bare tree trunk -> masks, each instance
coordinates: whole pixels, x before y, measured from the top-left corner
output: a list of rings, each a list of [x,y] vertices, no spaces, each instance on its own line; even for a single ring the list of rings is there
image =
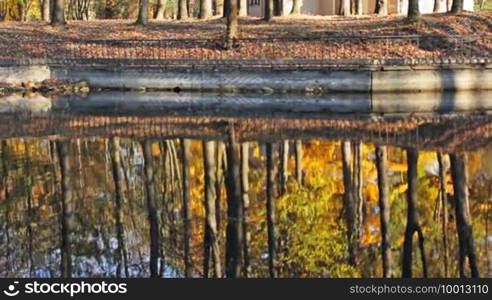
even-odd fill
[[[342,144],[342,163],[343,171],[344,193],[343,199],[344,203],[345,219],[347,226],[348,251],[349,253],[349,264],[353,266],[357,264],[358,241],[357,236],[357,220],[356,198],[354,192],[353,173],[351,156],[352,158],[351,143],[345,140]]]
[[[178,0],[178,19],[181,20],[185,20],[189,18],[189,14],[188,9],[187,0]]]
[[[410,19],[414,19],[420,16],[419,1],[420,0],[409,0],[409,3],[407,17]]]
[[[448,200],[446,190],[446,177],[447,169],[444,163],[444,155],[440,152],[436,155],[438,155],[439,170],[440,186],[440,192],[442,212],[442,228],[444,255],[444,277],[448,278],[449,274],[449,250],[448,227]]]
[[[360,16],[363,15],[363,5],[362,0],[357,0],[356,3],[356,14]]]
[[[277,250],[276,243],[277,243],[275,230],[276,216],[276,209],[275,205],[276,197],[276,188],[275,183],[277,170],[275,160],[275,154],[277,147],[277,145],[273,143],[268,143],[266,146],[266,152],[267,184],[267,201],[266,205],[267,211],[267,220],[268,242],[268,252],[269,272],[271,278],[275,278],[278,276],[277,271]]]
[[[182,139],[181,143],[181,147],[182,177],[182,187],[183,199],[182,208],[184,224],[183,248],[184,250],[185,277],[189,278],[192,277],[192,266],[190,249],[191,235],[191,216],[190,193],[190,172],[189,167],[190,151],[191,141],[187,139]]]
[[[120,142],[119,138],[114,137],[116,138],[112,138],[111,144],[112,152],[112,171],[115,188],[116,195],[115,200],[115,211],[116,231],[118,243],[118,248],[117,253],[118,261],[119,265],[117,269],[117,277],[121,279],[121,268],[123,267],[125,274],[127,278],[129,277],[127,253],[126,251],[124,235],[124,226],[122,222],[123,217],[122,208],[122,203],[125,202],[125,194],[123,190],[124,184],[124,176],[122,172],[120,151],[119,150],[120,146]]]
[[[302,140],[296,140],[295,145],[295,150],[296,170],[296,179],[300,187],[301,185],[302,187],[303,181],[302,165],[303,155]]]
[[[148,0],[139,0],[139,6],[138,15],[137,19],[136,24],[141,25],[146,25],[148,21]]]
[[[264,20],[267,21],[272,21],[274,13],[274,0],[265,0],[265,5],[264,10],[265,8],[264,15]]]
[[[242,17],[248,16],[248,0],[238,0],[239,8],[239,10],[238,15]]]
[[[473,233],[471,218],[469,208],[468,176],[467,171],[467,157],[466,153],[461,153],[459,154],[450,154],[453,183],[455,194],[455,205],[456,225],[459,243],[459,257],[460,277],[466,277],[465,264],[466,257],[468,260],[471,276],[471,277],[475,278],[479,277],[476,254],[474,246]]]
[[[293,6],[291,11],[291,15],[297,15],[301,14],[301,1],[303,0],[293,0]]]
[[[145,183],[147,204],[149,225],[150,243],[150,267],[151,277],[155,278],[159,276],[158,263],[160,255],[160,234],[157,207],[155,185],[155,181],[152,152],[152,141],[145,141],[142,145],[142,149],[144,153],[145,179]]]
[[[50,4],[51,0],[41,0],[41,14],[42,20],[46,22],[50,22]]]
[[[69,155],[69,146],[67,142],[56,142],[56,143],[61,175],[61,210],[61,234],[62,238],[61,245],[61,276],[64,278],[72,278],[72,237],[71,237],[73,230],[73,210],[74,206],[73,201],[73,197],[72,184],[70,176],[72,170]]]
[[[202,19],[206,19],[212,16],[212,0],[200,0],[200,9],[199,18]]]
[[[384,16],[388,15],[388,0],[377,0],[376,3],[376,8],[375,13],[379,15],[380,16]]]
[[[250,260],[249,247],[250,243],[249,220],[249,202],[250,204],[249,195],[249,144],[244,142],[241,146],[241,178],[242,198],[243,218],[242,222],[243,236],[243,242],[244,276],[248,277],[251,271]]]
[[[385,278],[389,278],[393,276],[392,265],[391,246],[390,227],[389,229],[390,221],[389,189],[388,183],[387,168],[387,150],[386,146],[376,146],[376,160],[378,179],[379,200],[380,214],[381,238],[381,250],[383,266],[383,275]]]
[[[453,3],[451,9],[451,13],[456,14],[462,12],[464,8],[464,4],[463,0],[453,0]]]
[[[434,13],[438,13],[441,12],[442,6],[442,0],[434,0],[434,6],[433,11]]]
[[[233,47],[234,43],[238,38],[238,5],[237,0],[226,0],[229,5],[227,16],[227,36],[226,47],[227,49],[231,49]]]
[[[280,174],[280,182],[281,184],[280,188],[280,192],[282,195],[286,193],[287,189],[288,175],[288,171],[289,149],[289,141],[285,139],[281,145],[280,151],[281,155]]]
[[[224,16],[224,0],[214,0],[214,9],[215,7],[214,15],[217,16]]]
[[[426,257],[424,249],[424,237],[419,222],[417,208],[417,200],[418,192],[417,194],[418,181],[417,172],[419,152],[414,149],[407,149],[407,165],[408,169],[407,180],[408,181],[407,198],[408,207],[407,212],[407,221],[404,244],[402,268],[402,277],[407,278],[412,277],[413,236],[416,231],[419,239],[419,245],[421,253],[423,272],[423,276],[427,278],[427,270]]]
[[[241,223],[242,217],[241,200],[241,185],[240,162],[240,156],[241,152],[239,143],[236,140],[235,133],[233,125],[231,125],[229,131],[229,141],[227,147],[227,174],[226,179],[227,201],[227,212],[228,218],[226,234],[226,274],[227,278],[236,278],[241,276],[242,248],[242,239],[243,241]]]
[[[156,9],[154,14],[154,18],[157,20],[163,20],[165,16],[165,14],[167,3],[168,0],[157,0],[157,4]]]
[[[217,156],[216,153],[218,148],[216,142],[208,141],[203,143],[204,162],[205,182],[205,201],[206,223],[206,231],[205,231],[207,243],[205,245],[205,253],[209,253],[204,256],[204,275],[207,279],[209,275],[209,262],[210,264],[209,254],[211,251],[212,255],[214,274],[216,278],[221,278],[221,260],[216,219],[216,203],[215,205],[216,197],[216,160]]]
[[[351,5],[350,0],[342,0],[342,7],[341,5],[342,12],[344,16],[350,16],[351,14]]]
[[[52,5],[53,5],[51,19],[51,25],[62,25],[66,24],[64,9],[65,10],[64,0],[53,0]]]

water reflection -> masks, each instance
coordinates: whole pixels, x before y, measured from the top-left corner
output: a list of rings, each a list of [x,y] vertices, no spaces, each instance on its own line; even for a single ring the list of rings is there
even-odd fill
[[[0,116],[0,242],[0,275],[8,277],[301,277],[492,276],[491,189],[492,173],[490,137],[492,117],[485,114],[390,116],[335,116],[286,114],[280,115],[232,115],[162,112],[158,114],[100,113],[65,111],[30,114],[7,113]]]

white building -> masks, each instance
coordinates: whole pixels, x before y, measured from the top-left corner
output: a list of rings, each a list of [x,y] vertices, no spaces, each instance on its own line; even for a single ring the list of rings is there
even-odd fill
[[[337,15],[340,11],[341,0],[302,0],[301,12],[302,14],[313,15]],[[248,12],[250,16],[256,16],[260,17],[263,16],[264,10],[265,0],[248,0],[249,8]],[[388,9],[390,14],[397,14],[399,10],[404,13],[407,11],[408,5],[408,0],[389,0],[389,5]],[[430,0],[420,0],[420,9],[421,13],[433,13],[434,1]],[[363,10],[364,14],[373,14],[375,10],[376,0],[363,0]],[[284,0],[285,6],[283,7],[284,11],[284,14],[288,15],[292,9],[293,0]],[[474,1],[472,0],[464,0],[464,6],[465,10],[473,11]],[[446,0],[440,0],[442,3],[443,13],[445,10],[445,6]]]

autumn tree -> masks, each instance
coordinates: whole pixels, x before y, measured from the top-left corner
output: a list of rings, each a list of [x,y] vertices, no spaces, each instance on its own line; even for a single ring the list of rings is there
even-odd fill
[[[148,21],[148,0],[140,0],[139,3],[138,15],[137,19],[136,24],[141,25],[146,25]]]
[[[189,164],[190,158],[190,143],[192,142],[188,139],[181,139],[181,152],[182,174],[182,202],[183,228],[184,235],[183,240],[184,257],[185,273],[185,277],[189,278],[192,277],[192,264],[190,251],[191,231],[191,225],[190,182],[190,168]]]
[[[50,21],[50,4],[51,0],[42,0],[41,5],[41,17],[43,21],[48,22]]]
[[[227,28],[226,45],[226,49],[230,49],[233,47],[234,43],[238,38],[238,31],[239,33],[238,24],[238,5],[237,0],[226,0],[229,6],[228,10],[227,19]]]
[[[64,278],[72,278],[72,234],[74,229],[73,218],[74,208],[73,197],[72,182],[70,174],[72,173],[71,161],[69,155],[69,146],[68,142],[63,142],[61,141],[56,143],[61,181],[60,187],[61,191],[61,238],[62,236],[61,245],[61,276]]]
[[[268,257],[269,273],[271,278],[277,278],[277,243],[275,227],[276,219],[276,209],[275,204],[276,196],[276,183],[277,169],[275,161],[275,153],[278,147],[273,143],[268,143],[266,147],[266,156],[267,179],[266,186],[267,198],[266,202],[267,220],[268,246]]]
[[[451,9],[451,13],[456,14],[462,12],[464,8],[464,4],[463,0],[453,0],[453,1]]]
[[[51,25],[62,25],[66,24],[65,15],[65,1],[63,0],[52,0],[52,3],[53,7],[51,11]]]
[[[239,4],[238,12],[239,16],[241,16],[243,17],[248,15],[248,0],[238,0],[238,6]]]
[[[439,151],[437,155],[438,157],[439,170],[440,188],[441,212],[442,231],[444,254],[443,256],[444,260],[444,277],[448,277],[449,273],[449,248],[448,225],[448,198],[446,188],[447,183],[446,179],[447,169],[448,169],[444,161],[444,154]]]
[[[341,14],[343,14],[345,16],[350,16],[351,14],[351,0],[342,0],[341,10]]]
[[[297,15],[301,14],[301,0],[293,0],[293,4],[292,9],[290,13],[292,15]]]
[[[442,9],[442,0],[434,0],[434,7],[433,9],[434,13],[439,13]]]
[[[388,0],[377,0],[376,2],[376,6],[375,13],[381,16],[386,16],[388,13]]]
[[[266,21],[270,21],[273,19],[274,13],[274,0],[265,0],[264,13],[264,20]]]
[[[392,277],[392,263],[391,248],[390,227],[389,229],[390,221],[389,192],[387,168],[387,150],[386,146],[376,146],[376,159],[378,184],[379,198],[381,237],[381,251],[383,266],[383,276],[387,278]]]
[[[160,20],[164,19],[166,8],[168,0],[157,0],[156,7],[154,13],[154,17],[156,20]]]
[[[407,193],[407,221],[404,239],[402,270],[402,277],[407,278],[412,278],[413,254],[413,238],[415,233],[418,233],[419,246],[421,255],[423,271],[423,276],[427,278],[427,262],[424,247],[424,237],[422,229],[419,222],[417,203],[418,193],[418,178],[417,174],[419,154],[417,150],[409,148],[407,151],[407,180],[408,184]]]
[[[183,20],[188,19],[189,15],[188,9],[188,5],[187,0],[178,0],[178,14],[177,18],[180,20]]]
[[[465,262],[467,258],[472,278],[476,278],[479,277],[476,254],[474,245],[473,232],[470,213],[469,202],[467,163],[467,153],[460,153],[458,154],[450,154],[452,178],[453,178],[453,185],[455,193],[455,206],[456,226],[458,235],[459,247],[459,263],[460,277],[466,277],[466,271]]]
[[[410,19],[414,19],[420,16],[419,1],[420,0],[409,0],[408,10],[407,17]]]

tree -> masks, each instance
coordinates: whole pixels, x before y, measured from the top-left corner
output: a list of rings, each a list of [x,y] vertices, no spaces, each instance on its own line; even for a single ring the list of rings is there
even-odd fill
[[[178,18],[179,20],[183,20],[188,19],[189,15],[188,8],[187,0],[178,0]]]
[[[458,235],[459,247],[459,263],[460,277],[466,277],[465,263],[467,257],[470,269],[471,277],[478,278],[479,274],[476,255],[474,246],[473,233],[470,213],[469,204],[468,179],[467,168],[467,157],[466,153],[450,154],[451,165],[451,169],[455,194],[455,206],[456,226]]]
[[[250,258],[249,250],[250,240],[251,236],[249,230],[249,208],[250,204],[249,195],[249,143],[241,143],[241,186],[242,202],[243,218],[242,222],[243,238],[243,242],[244,276],[248,277],[251,271]]]
[[[392,267],[391,244],[390,232],[389,228],[390,220],[389,193],[387,170],[387,150],[386,146],[376,146],[376,159],[379,197],[381,237],[381,251],[383,266],[383,276],[386,278],[392,277]]]
[[[136,24],[141,25],[146,25],[148,21],[148,0],[140,0],[139,3],[138,15],[137,19]]]
[[[414,19],[420,16],[419,1],[420,0],[409,0],[408,12],[407,17],[410,19]]]
[[[227,173],[226,180],[227,202],[227,215],[228,219],[226,233],[226,278],[237,278],[241,276],[242,248],[242,240],[243,242],[241,223],[243,219],[241,205],[241,185],[240,162],[240,155],[241,153],[240,146],[236,139],[233,125],[231,125],[229,129],[229,135],[227,147]]]
[[[154,18],[158,20],[160,20],[164,19],[167,2],[169,0],[157,0],[157,3],[156,8],[154,14]]]
[[[405,232],[402,267],[402,277],[407,278],[412,278],[413,246],[413,236],[417,231],[422,262],[423,272],[423,276],[427,278],[427,268],[426,257],[424,249],[424,236],[419,221],[417,209],[417,199],[418,195],[417,191],[418,185],[418,179],[417,175],[418,161],[419,154],[417,150],[408,148],[407,151],[407,179],[408,183],[407,194],[407,223]]]
[[[199,17],[200,19],[204,19],[209,18],[212,14],[212,0],[200,0],[200,8]]]
[[[66,24],[64,9],[65,9],[65,5],[64,0],[54,0],[52,1],[53,7],[51,13],[52,13],[51,18],[51,25],[62,25]]]
[[[237,0],[226,0],[229,6],[229,7],[227,15],[227,30],[226,45],[226,49],[230,49],[233,47],[234,43],[238,38],[238,9]]]
[[[248,0],[238,0],[239,8],[238,7],[239,11],[238,14],[243,17],[248,15]]]
[[[273,19],[274,11],[274,0],[265,0],[265,5],[264,10],[265,8],[264,15],[264,20],[266,21],[270,21]]]
[[[442,212],[442,233],[443,237],[444,259],[444,277],[449,277],[449,250],[448,227],[448,208],[447,210],[448,203],[448,199],[446,189],[446,183],[447,185],[446,178],[447,168],[444,162],[444,153],[438,152],[439,175],[440,183],[440,193]]]
[[[363,15],[363,5],[362,0],[356,0],[356,14],[360,16],[361,15]]]
[[[185,277],[189,278],[192,277],[192,264],[190,250],[191,228],[191,217],[190,194],[190,169],[189,165],[190,155],[190,147],[191,141],[188,139],[181,139],[181,152],[182,174],[182,210],[184,226],[183,230],[184,234],[183,241],[184,257],[185,273]]]
[[[73,198],[72,184],[70,175],[72,171],[70,158],[69,155],[69,146],[67,142],[57,142],[56,145],[57,150],[61,181],[61,235],[62,239],[61,244],[61,274],[63,278],[72,278],[72,236],[74,227],[73,220],[74,207]]]
[[[216,209],[216,185],[217,179],[216,174],[217,154],[218,148],[216,142],[206,141],[208,142],[203,142],[204,162],[205,184],[205,209],[206,217],[204,255],[204,275],[207,279],[209,275],[210,251],[212,254],[212,258],[214,274],[214,277],[219,278],[221,277],[221,258],[219,246],[219,234],[217,226]]]
[[[290,13],[292,15],[297,15],[301,14],[301,0],[293,0],[293,5],[292,9]]]
[[[146,196],[149,227],[150,243],[150,269],[151,277],[155,278],[159,276],[158,261],[161,253],[160,246],[161,248],[160,239],[161,241],[159,226],[156,195],[155,181],[152,151],[152,141],[146,141],[141,144],[144,158],[145,180],[145,188]]]
[[[48,22],[50,21],[50,4],[51,0],[42,0],[41,7],[41,16],[43,21]]]
[[[434,5],[434,10],[433,8],[434,13],[438,13],[441,12],[442,8],[442,0],[435,0]]]
[[[381,16],[386,16],[388,13],[388,0],[377,0],[376,3],[376,8],[375,13]]]
[[[303,181],[302,165],[303,153],[303,149],[302,140],[296,140],[295,143],[295,151],[294,156],[295,154],[296,168],[296,179],[300,187],[301,185],[302,187]]]
[[[462,12],[464,8],[464,4],[463,0],[453,0],[453,1],[451,9],[451,13],[456,14]]]
[[[343,14],[345,16],[350,16],[351,14],[351,0],[342,0],[341,10],[341,14]]]
[[[224,0],[214,0],[214,15],[217,16],[225,16],[224,13]]]
[[[266,207],[267,213],[267,221],[268,243],[268,259],[270,278],[277,278],[277,249],[276,245],[277,243],[275,230],[276,214],[275,208],[276,190],[276,186],[275,184],[276,180],[277,170],[275,162],[275,151],[277,147],[274,143],[267,143],[266,149],[267,187],[266,191],[267,193]]]

